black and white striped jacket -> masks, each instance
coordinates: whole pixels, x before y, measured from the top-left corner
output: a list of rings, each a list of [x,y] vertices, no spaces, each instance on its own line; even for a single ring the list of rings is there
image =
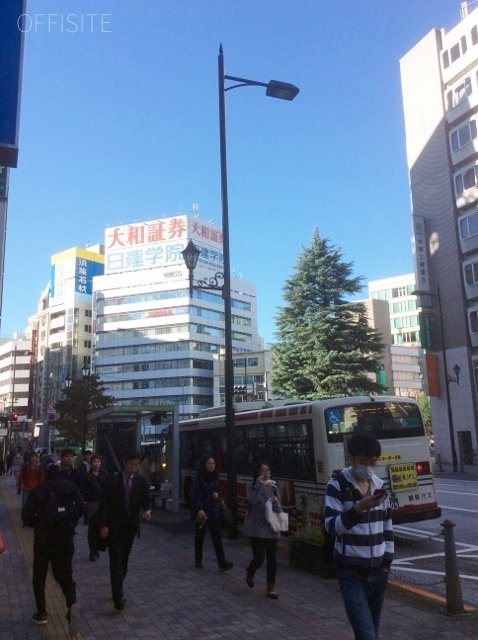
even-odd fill
[[[393,558],[394,548],[390,503],[388,497],[378,506],[358,514],[353,505],[363,497],[358,487],[350,468],[344,468],[341,473],[342,478],[335,477],[329,480],[326,491],[325,502],[324,524],[328,533],[335,536],[334,557],[335,563],[338,568],[352,568],[364,573],[371,573],[382,568],[389,569]],[[373,475],[370,481],[370,490],[372,494],[384,484],[378,476]]]

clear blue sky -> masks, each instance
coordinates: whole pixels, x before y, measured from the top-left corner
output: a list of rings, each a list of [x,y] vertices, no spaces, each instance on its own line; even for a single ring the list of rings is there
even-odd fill
[[[71,247],[103,242],[105,227],[190,211],[197,202],[201,216],[221,224],[218,125],[217,54],[222,41],[227,74],[266,82],[275,78],[299,85],[300,95],[292,103],[266,98],[262,89],[249,87],[227,93],[227,131],[232,269],[257,284],[260,334],[272,342],[285,279],[291,275],[302,246],[309,246],[314,226],[343,252],[344,259],[354,264],[354,274],[370,280],[412,271],[410,209],[398,59],[434,27],[449,29],[459,21],[461,0],[28,0],[29,28],[25,46],[19,166],[11,172],[2,324],[1,335],[23,330],[49,277],[50,255]],[[103,13],[103,31],[98,17],[86,16]]]

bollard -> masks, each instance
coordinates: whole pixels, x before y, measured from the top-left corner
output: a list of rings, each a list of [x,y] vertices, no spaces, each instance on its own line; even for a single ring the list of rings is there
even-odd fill
[[[464,612],[460,579],[459,575],[456,551],[453,528],[456,525],[451,521],[447,519],[441,524],[443,530],[445,549],[445,570],[446,598],[446,606],[448,614],[463,614]]]
[[[300,499],[300,507],[302,514],[302,526],[305,530],[309,525],[309,514],[307,498],[305,495],[302,495]]]
[[[440,472],[443,472],[443,469],[441,455],[440,453],[437,453],[435,459],[436,459],[436,463]]]

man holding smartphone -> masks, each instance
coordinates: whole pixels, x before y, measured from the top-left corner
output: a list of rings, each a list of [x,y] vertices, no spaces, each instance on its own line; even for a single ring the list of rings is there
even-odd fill
[[[390,503],[382,481],[373,471],[381,454],[380,443],[372,433],[356,433],[348,440],[348,450],[352,460],[352,465],[343,469],[340,474],[328,482],[325,499],[325,529],[335,537],[334,560],[340,587],[346,611],[355,634],[355,640],[377,640],[381,612],[394,550]]]

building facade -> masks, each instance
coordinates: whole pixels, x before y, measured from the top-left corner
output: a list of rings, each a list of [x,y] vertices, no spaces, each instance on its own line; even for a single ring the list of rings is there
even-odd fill
[[[31,350],[34,355],[33,376],[33,421],[46,424],[55,418],[54,404],[60,399],[67,377],[74,379],[81,378],[83,364],[90,364],[93,338],[92,304],[93,296],[93,279],[103,273],[104,266],[103,247],[98,245],[89,249],[73,248],[52,256],[49,282],[40,296],[37,313],[30,318],[29,324],[31,335]]]
[[[420,342],[420,336],[419,315],[417,307],[417,297],[413,294],[416,288],[414,273],[401,275],[368,282],[369,298],[387,301],[389,308],[389,318],[392,341],[390,348],[390,359],[392,376],[390,391],[399,396],[416,397],[422,392],[426,392],[425,359]]]
[[[400,60],[407,157],[412,206],[416,287],[420,294],[417,301],[421,309],[422,343],[436,358],[432,380],[427,372],[436,448],[443,461],[456,463],[476,461],[478,420],[477,401],[478,341],[478,17],[478,11],[469,12],[465,2],[462,7],[462,20],[450,30],[433,29]]]
[[[214,405],[214,357],[224,345],[224,304],[221,290],[200,288],[216,283],[220,288],[223,267],[222,232],[211,223],[203,221],[195,215],[180,214],[170,217],[105,229],[105,274],[94,281],[94,301],[93,308],[95,339],[93,354],[93,370],[103,380],[108,394],[115,396],[118,406],[131,404],[158,405],[172,404],[178,406],[180,418],[194,417],[203,409]],[[257,330],[256,290],[252,283],[233,278],[231,282],[233,351],[238,352],[258,350],[261,346]],[[189,275],[181,253],[191,239],[200,251],[199,261],[194,273],[194,287],[190,296]]]

